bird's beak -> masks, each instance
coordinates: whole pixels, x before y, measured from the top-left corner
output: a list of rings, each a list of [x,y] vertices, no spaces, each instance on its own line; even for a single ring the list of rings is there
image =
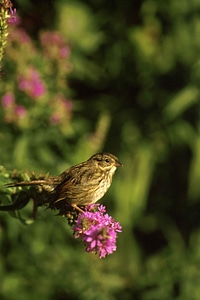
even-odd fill
[[[118,161],[116,161],[115,166],[118,167],[122,167],[124,165]]]

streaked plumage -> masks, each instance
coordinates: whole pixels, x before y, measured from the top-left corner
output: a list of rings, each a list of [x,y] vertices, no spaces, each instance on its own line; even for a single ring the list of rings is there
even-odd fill
[[[118,167],[122,166],[117,157],[112,154],[108,153],[98,153],[91,156],[88,160],[77,165],[71,167],[58,176],[53,177],[43,180],[35,180],[28,182],[20,182],[12,183],[6,186],[12,187],[17,186],[41,185],[45,191],[47,191],[50,195],[50,207],[56,208],[59,207],[60,201],[63,201],[79,210],[78,205],[82,206],[94,203],[104,196],[111,184],[113,176],[117,168]]]

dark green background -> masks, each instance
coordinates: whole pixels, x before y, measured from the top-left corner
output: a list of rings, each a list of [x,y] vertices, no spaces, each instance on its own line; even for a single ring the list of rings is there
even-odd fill
[[[40,209],[38,219],[29,226],[24,226],[16,219],[5,213],[0,213],[0,298],[4,300],[48,299],[101,300],[123,299],[148,300],[200,300],[200,294],[200,149],[200,1],[172,0],[166,1],[146,0],[140,1],[128,0],[110,1],[106,0],[86,1],[31,1],[19,0],[14,3],[22,21],[22,25],[37,44],[38,35],[41,30],[58,30],[69,42],[71,49],[71,61],[73,68],[66,80],[73,105],[73,113],[69,132],[63,132],[59,127],[53,128],[38,123],[34,128],[17,129],[0,120],[0,145],[1,164],[10,170],[15,168],[57,174],[73,164],[81,162],[97,151],[108,151],[117,155],[125,167],[116,172],[111,188],[102,201],[107,207],[108,212],[123,226],[123,232],[119,235],[117,252],[100,261],[95,255],[85,253],[81,242],[74,239],[65,220],[51,212]],[[9,69],[4,80],[9,81]]]

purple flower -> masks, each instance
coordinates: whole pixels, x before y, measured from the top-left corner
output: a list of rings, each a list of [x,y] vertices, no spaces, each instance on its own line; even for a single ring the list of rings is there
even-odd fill
[[[12,7],[9,8],[10,12],[9,17],[7,21],[9,22],[7,23],[18,24],[19,23],[19,19],[16,13],[16,8],[12,9]]]
[[[82,213],[78,216],[77,222],[73,229],[75,234],[75,238],[81,238],[85,246],[85,250],[88,252],[94,252],[99,255],[100,258],[104,257],[110,254],[114,251],[116,251],[116,244],[117,232],[121,232],[122,228],[120,224],[114,220],[111,216],[109,216],[106,212],[105,206],[97,204],[94,204],[86,206],[86,211]]]

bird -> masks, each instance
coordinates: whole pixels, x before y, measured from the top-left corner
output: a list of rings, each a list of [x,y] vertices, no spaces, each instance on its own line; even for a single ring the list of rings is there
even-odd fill
[[[63,172],[57,176],[52,176],[46,179],[38,180],[15,182],[6,185],[8,187],[31,186],[42,186],[43,190],[49,194],[49,208],[59,208],[61,201],[71,206],[82,213],[84,211],[78,206],[83,206],[95,203],[103,197],[109,188],[112,182],[113,176],[118,167],[122,167],[123,165],[116,156],[112,154],[107,152],[102,153],[97,153],[93,155],[87,160],[83,162],[73,166]]]

